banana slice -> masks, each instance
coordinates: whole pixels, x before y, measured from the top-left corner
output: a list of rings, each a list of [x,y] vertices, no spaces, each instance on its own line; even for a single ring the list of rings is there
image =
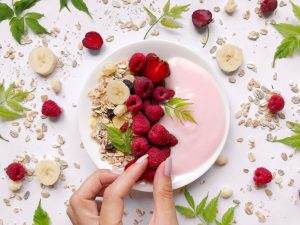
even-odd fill
[[[243,54],[242,49],[234,45],[230,44],[226,44],[220,48],[217,53],[216,59],[217,59],[218,66],[226,73],[230,73],[235,71],[242,65],[243,61]]]
[[[38,47],[34,49],[33,49],[30,54],[29,57],[29,63],[33,70],[35,72],[39,74],[44,77],[48,77],[55,69],[57,64],[57,59],[54,53],[47,47]]]
[[[128,119],[123,116],[119,117],[115,116],[112,120],[114,127],[119,128],[126,122],[128,122]]]
[[[130,91],[129,89],[122,81],[118,80],[113,80],[109,82],[106,88],[107,95],[109,102],[113,104],[120,105],[124,103],[128,98],[130,95]]]
[[[60,167],[58,163],[56,161],[52,160],[41,160],[37,165],[35,171],[35,173],[40,183],[46,186],[49,186],[54,184],[58,180],[60,173]]]
[[[237,7],[237,5],[235,1],[236,0],[228,0],[227,4],[225,5],[225,9],[226,13],[231,14],[233,14],[235,11]]]

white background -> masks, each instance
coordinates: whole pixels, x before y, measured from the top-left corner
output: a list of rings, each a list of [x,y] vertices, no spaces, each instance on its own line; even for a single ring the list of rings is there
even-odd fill
[[[228,42],[239,45],[244,50],[246,74],[242,79],[237,76],[237,84],[229,84],[227,76],[221,72],[217,75],[222,79],[230,100],[232,112],[231,130],[224,152],[229,158],[229,162],[225,167],[219,168],[214,166],[202,177],[188,186],[197,202],[209,192],[211,197],[216,195],[223,186],[228,185],[235,191],[231,200],[220,200],[220,213],[233,204],[232,199],[238,199],[242,202],[237,209],[235,217],[238,224],[249,225],[258,223],[256,215],[248,216],[244,211],[245,202],[250,201],[254,202],[254,211],[259,210],[268,217],[265,224],[276,225],[288,224],[295,225],[300,223],[298,190],[299,186],[299,153],[285,162],[281,159],[281,153],[293,154],[294,150],[282,145],[265,142],[267,131],[238,126],[234,116],[240,105],[247,97],[249,93],[246,88],[248,82],[253,77],[266,86],[281,91],[286,99],[285,113],[288,120],[297,120],[300,116],[296,112],[300,105],[293,105],[290,100],[293,94],[290,90],[289,83],[296,82],[300,86],[299,67],[299,56],[278,61],[276,68],[272,69],[271,64],[274,51],[282,38],[269,23],[270,19],[299,23],[293,16],[290,6],[279,7],[275,15],[268,19],[258,17],[254,11],[258,1],[238,1],[238,10],[232,17],[223,12],[224,0],[206,1],[201,4],[199,0],[179,1],[172,0],[173,4],[191,4],[191,8],[180,21],[185,28],[171,31],[158,26],[160,36],[151,38],[179,42],[211,60],[218,67],[208,50],[216,44],[217,37],[226,38]],[[59,1],[44,0],[38,3],[31,11],[44,12],[45,16],[40,22],[50,30],[55,27],[61,30],[57,38],[47,37],[49,46],[64,63],[64,68],[58,69],[49,79],[44,79],[33,73],[27,63],[28,53],[36,46],[41,45],[41,39],[30,32],[33,44],[21,46],[16,44],[10,33],[7,21],[0,23],[0,43],[3,47],[0,51],[0,77],[8,83],[22,79],[26,80],[26,88],[30,89],[29,83],[32,78],[37,81],[36,99],[33,101],[38,112],[41,106],[40,95],[47,94],[64,108],[64,115],[57,122],[45,121],[38,115],[34,123],[39,127],[44,121],[48,126],[48,130],[43,141],[36,141],[34,129],[27,131],[20,120],[22,129],[19,139],[14,139],[9,136],[9,130],[14,130],[10,122],[1,122],[0,133],[11,140],[7,143],[0,140],[0,218],[7,224],[31,224],[33,213],[41,196],[41,189],[36,179],[24,185],[21,192],[30,191],[31,195],[27,201],[12,199],[12,207],[6,207],[2,200],[10,195],[4,170],[6,166],[12,162],[16,155],[26,151],[40,158],[46,154],[50,156],[57,156],[57,151],[52,148],[58,134],[65,136],[66,143],[63,147],[64,155],[63,159],[69,162],[69,168],[64,171],[66,182],[59,182],[54,189],[46,190],[52,194],[48,199],[42,199],[44,209],[49,213],[53,224],[70,224],[65,212],[66,208],[64,204],[71,194],[71,189],[64,189],[64,184],[78,186],[85,178],[96,169],[86,152],[79,147],[81,141],[77,127],[77,109],[71,105],[77,104],[82,86],[92,70],[105,55],[128,43],[142,40],[146,28],[136,31],[127,32],[119,28],[115,23],[119,20],[132,21],[138,24],[147,17],[141,9],[143,4],[148,5],[153,1],[144,1],[137,5],[123,6],[119,9],[111,7],[111,0],[107,6],[98,0],[87,0],[88,6],[94,16],[94,20],[70,6],[72,13],[65,10],[59,14]],[[132,191],[131,198],[126,199],[126,209],[128,216],[124,218],[124,224],[133,224],[134,219],[142,220],[140,224],[148,224],[152,207],[152,195]],[[274,194],[271,198],[267,197],[263,189],[249,191],[248,187],[253,187],[252,177],[253,169],[263,165],[275,173],[279,168],[285,171],[282,190],[273,182],[268,186]],[[196,32],[191,22],[191,15],[194,10],[201,8],[213,10],[213,6],[221,6],[221,12],[214,12],[214,23],[210,25],[211,35],[208,45],[203,49],[201,43],[201,34]],[[93,55],[86,50],[78,51],[77,46],[86,32],[95,29],[105,38],[112,34],[116,39],[111,43],[106,43],[99,54]],[[52,78],[60,78],[63,82],[63,92],[57,96],[49,89]],[[256,156],[256,162],[250,163],[247,157],[249,150],[247,139],[250,135],[256,140],[256,148],[252,150]],[[256,41],[247,40],[248,33],[254,30],[258,31],[266,27],[270,33],[266,36],[262,36]],[[15,61],[3,57],[10,47],[25,54],[23,58],[16,56]],[[273,133],[279,136],[288,136],[290,132],[285,125],[285,121],[281,121],[282,129]],[[197,220],[187,220],[179,216],[180,224],[198,224]],[[182,194],[176,193],[176,204],[186,204]],[[246,68],[247,63],[254,63],[258,69],[257,74]],[[251,20],[244,20],[241,15],[247,10],[251,11]],[[137,208],[145,209],[146,215],[139,218],[135,212]],[[164,1],[154,1],[155,8],[163,6]],[[25,143],[24,139],[28,133],[33,138],[29,143]],[[287,185],[291,178],[296,179],[293,188]],[[75,68],[71,68],[71,62],[76,59],[79,65]],[[78,162],[81,166],[80,170],[74,168],[73,162]],[[242,136],[246,141],[240,144],[235,141]],[[277,71],[279,80],[273,81],[272,76]],[[79,22],[82,27],[80,32],[74,25]],[[13,213],[13,208],[21,208],[18,214]],[[249,175],[242,172],[244,168],[250,169]],[[61,54],[61,50],[69,54],[66,58]]]

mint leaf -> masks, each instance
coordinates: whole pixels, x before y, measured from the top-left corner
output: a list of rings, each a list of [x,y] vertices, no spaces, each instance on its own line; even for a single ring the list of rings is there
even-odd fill
[[[17,112],[21,112],[31,110],[23,106],[19,103],[13,100],[7,100],[6,102],[7,106],[8,106],[12,109]]]
[[[13,17],[10,21],[9,26],[10,24],[10,30],[12,34],[16,41],[20,44],[21,42],[22,37],[25,33],[24,19],[22,16],[21,18]]]
[[[208,195],[205,195],[207,196],[203,198],[201,202],[197,205],[196,210],[196,216],[197,216],[201,215],[204,208],[206,204],[208,197]]]
[[[193,210],[189,208],[182,206],[178,205],[175,207],[178,212],[184,216],[188,218],[195,218],[195,214]]]
[[[44,15],[40,13],[32,12],[28,12],[30,13],[26,13],[25,16],[26,18],[37,19],[37,20],[43,17]]]
[[[0,3],[0,22],[7,19],[11,19],[13,17],[14,13],[12,9],[6,4],[4,3]]]
[[[49,34],[49,32],[42,26],[40,24],[37,19],[31,18],[25,18],[25,21],[27,25],[34,33],[39,34]]]
[[[24,101],[28,96],[28,95],[34,91],[36,89],[33,89],[33,90],[29,92],[30,91],[18,91],[9,99],[11,99],[18,102]]]
[[[22,118],[25,116],[21,114],[19,114],[10,110],[3,106],[0,106],[0,118],[7,120],[13,120],[17,119]]]
[[[222,225],[230,225],[232,221],[233,220],[235,207],[232,207],[228,209],[222,217]]]
[[[8,88],[5,92],[4,95],[5,95],[5,99],[7,99],[12,96],[15,86],[15,83],[11,83]]]
[[[276,59],[279,59],[288,57],[295,53],[296,51],[300,49],[300,44],[298,39],[297,38],[297,37],[292,36],[290,37],[285,38],[277,48],[277,49],[275,53],[273,62],[273,66],[274,68],[275,64]]]
[[[293,127],[293,131],[297,131],[300,130],[300,123],[290,122],[289,120],[289,122]]]
[[[300,35],[300,26],[290,24],[282,23],[280,24],[274,24],[275,28],[285,37],[294,36]]]
[[[300,151],[300,134],[296,135],[288,137],[278,140],[274,141],[277,142],[278,142],[289,146],[295,149],[296,150]]]
[[[150,18],[150,24],[155,24],[157,20],[157,18],[149,9],[144,6],[144,9],[147,13]]]
[[[66,8],[70,11],[69,7],[68,6],[68,0],[60,0],[60,11],[61,11],[65,8]]]
[[[184,188],[184,194],[187,201],[190,206],[194,211],[195,207],[195,204],[194,199],[191,195],[189,191],[188,192],[187,188]]]
[[[92,18],[92,17],[87,6],[84,2],[83,0],[71,0],[71,1],[75,8],[76,8],[81,11],[85,12],[87,14]]]
[[[33,219],[33,225],[50,225],[50,219],[46,211],[43,210],[41,205],[41,201],[40,199],[37,209],[35,211]]]
[[[188,10],[190,5],[189,4],[187,5],[176,5],[173,7],[171,9],[167,15],[173,18],[174,19],[181,18],[182,13]]]
[[[167,18],[162,18],[164,19],[161,19],[160,23],[164,26],[168,28],[172,28],[173,30],[173,28],[177,29],[178,28],[182,28],[182,26],[181,26],[174,21]]]
[[[170,8],[170,0],[168,0],[164,6],[163,9],[164,14],[167,14],[169,12]]]
[[[39,0],[22,0],[18,1],[13,4],[14,10],[16,15],[18,16],[25,10],[30,8],[36,4]]]
[[[120,129],[109,126],[105,126],[106,131],[107,129],[108,134],[108,138],[114,147],[118,150],[126,154],[131,153],[131,147],[132,133],[130,128],[127,129],[125,133],[121,133]]]
[[[217,213],[218,205],[219,195],[217,196],[211,200],[208,204],[204,209],[202,215],[204,220],[208,223],[213,223],[211,222],[215,221]]]
[[[4,141],[9,142],[9,140],[5,139],[0,133],[0,139]]]
[[[300,7],[292,2],[293,1],[289,1],[291,2],[293,11],[295,16],[300,20]]]

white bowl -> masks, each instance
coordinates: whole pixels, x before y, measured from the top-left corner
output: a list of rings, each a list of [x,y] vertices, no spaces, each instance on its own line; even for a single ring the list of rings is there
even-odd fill
[[[194,181],[206,172],[214,163],[220,154],[225,144],[229,131],[230,113],[228,100],[224,89],[217,77],[217,73],[211,64],[205,59],[193,51],[185,47],[175,43],[165,41],[153,40],[147,40],[129,44],[112,53],[106,57],[100,62],[87,79],[80,97],[78,111],[79,129],[83,143],[88,153],[98,168],[105,169],[111,169],[111,165],[106,162],[101,160],[99,150],[99,144],[94,141],[90,136],[91,128],[89,127],[89,123],[91,112],[91,101],[88,96],[89,91],[94,88],[99,81],[99,75],[105,62],[117,62],[129,58],[134,52],[142,52],[146,53],[150,52],[154,52],[163,59],[166,60],[173,57],[181,57],[191,61],[197,64],[206,70],[212,75],[212,79],[215,81],[224,103],[225,119],[226,120],[223,138],[219,145],[210,157],[196,169],[188,173],[172,177],[173,187],[175,189],[182,187]],[[135,185],[134,189],[137,190],[147,192],[152,192],[153,188],[151,184],[145,183],[144,182]]]

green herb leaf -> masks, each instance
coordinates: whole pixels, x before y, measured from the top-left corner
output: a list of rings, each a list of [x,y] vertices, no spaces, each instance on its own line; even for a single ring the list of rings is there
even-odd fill
[[[164,106],[165,111],[168,116],[172,119],[173,119],[172,114],[171,116],[170,108],[169,108],[166,106]]]
[[[35,211],[33,219],[34,224],[32,225],[50,225],[50,219],[47,212],[43,210],[41,205],[41,201],[40,199],[37,209]]]
[[[296,150],[300,151],[300,134],[299,134],[292,136],[288,137],[278,140],[274,141],[277,142],[279,142],[283,144],[287,145],[295,149]]]
[[[49,34],[49,32],[42,26],[40,24],[37,19],[29,18],[25,18],[25,21],[27,25],[34,33],[39,34]]]
[[[296,52],[296,51],[300,49],[300,44],[298,39],[297,38],[297,37],[292,36],[290,37],[285,38],[277,48],[276,52],[274,56],[273,66],[275,66],[275,63],[276,59],[285,58],[290,56]]]
[[[191,195],[189,191],[188,192],[187,188],[184,188],[184,194],[187,201],[190,206],[194,211],[195,207],[195,204],[194,199]]]
[[[12,9],[6,4],[4,3],[0,3],[0,22],[7,19],[11,19],[13,17],[14,13]]]
[[[11,97],[13,93],[15,87],[15,83],[11,83],[8,88],[5,92],[5,99],[7,99]]]
[[[190,5],[189,4],[187,5],[176,5],[173,7],[171,9],[167,15],[173,18],[174,19],[181,18],[182,13],[188,10]]]
[[[18,91],[9,99],[11,99],[18,102],[24,101],[28,96],[28,95],[34,91],[36,89],[33,89],[33,90],[29,92],[27,91]]]
[[[26,13],[25,16],[27,18],[36,19],[37,20],[43,17],[44,15],[40,13],[32,12],[28,12],[30,13]]]
[[[168,102],[168,104],[172,106],[182,103],[186,101],[188,101],[188,99],[184,99],[177,97],[173,97],[175,98],[171,98]]]
[[[211,200],[208,204],[204,209],[202,215],[204,220],[208,223],[213,223],[211,222],[215,221],[217,213],[218,205],[219,195],[217,196]]]
[[[21,42],[22,37],[25,33],[24,19],[22,16],[21,18],[13,17],[10,21],[10,30],[12,34],[16,41],[20,44]]]
[[[8,106],[12,109],[17,112],[21,112],[27,111],[31,110],[23,106],[19,103],[13,100],[7,100],[6,102],[7,106]]]
[[[3,106],[0,106],[0,118],[7,120],[13,120],[18,119],[24,117],[24,115],[20,114],[17,113],[10,110]]]
[[[182,28],[182,26],[181,26],[174,21],[169,19],[165,17],[166,18],[163,18],[160,22],[162,25],[168,28],[176,29],[178,28]]]
[[[224,225],[222,223],[217,220],[215,221],[217,225]]]
[[[70,11],[69,7],[68,6],[68,0],[60,0],[60,11],[61,11],[65,8],[66,8]]]
[[[197,216],[201,215],[206,204],[208,197],[208,195],[206,195],[206,198],[205,196],[197,206],[196,209],[196,216]]]
[[[293,127],[293,131],[297,131],[300,130],[300,123],[290,122],[289,120],[289,122]]]
[[[168,0],[164,6],[163,9],[164,14],[167,14],[169,12],[170,8],[170,0]]]
[[[184,216],[188,218],[195,218],[195,214],[193,210],[189,208],[183,206],[177,205],[176,208],[177,211]]]
[[[235,207],[232,207],[230,208],[226,211],[222,217],[222,225],[230,225],[232,221],[233,220]]]
[[[0,103],[4,101],[5,96],[4,81],[0,84]]]
[[[0,133],[0,139],[4,141],[9,142],[9,140],[5,139]]]
[[[300,7],[292,2],[293,1],[289,1],[291,2],[293,11],[295,16],[300,20]]]
[[[285,37],[294,36],[300,35],[300,26],[289,24],[283,23],[279,23],[281,24],[274,24],[275,28]]]
[[[14,10],[17,16],[18,16],[25,10],[30,8],[36,4],[39,0],[22,0],[18,1],[13,4]]]
[[[144,9],[147,13],[150,18],[150,24],[152,24],[156,23],[157,19],[157,18],[149,9],[144,6]]]
[[[92,18],[92,17],[87,6],[83,0],[71,0],[71,1],[75,8],[76,8],[81,11],[86,13],[87,14]]]
[[[118,150],[126,154],[131,152],[131,147],[132,133],[130,128],[127,129],[125,133],[121,133],[120,129],[109,126],[105,126],[106,131],[107,129],[108,134],[108,138],[114,147]]]

